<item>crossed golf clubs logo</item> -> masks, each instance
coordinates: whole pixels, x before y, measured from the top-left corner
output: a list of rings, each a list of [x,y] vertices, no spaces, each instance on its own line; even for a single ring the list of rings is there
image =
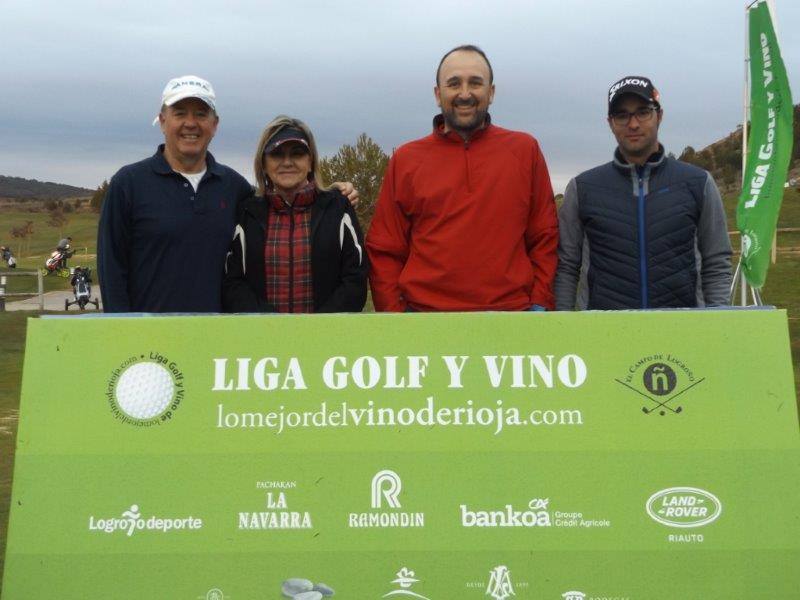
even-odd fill
[[[644,372],[642,378],[644,386],[654,397],[638,389],[619,379],[615,379],[615,381],[649,400],[654,406],[643,406],[642,410],[646,415],[658,411],[662,417],[669,411],[676,415],[683,411],[683,406],[669,406],[674,400],[692,388],[704,381],[703,377],[674,394],[677,384],[677,377],[674,371],[670,366],[663,363],[652,363]]]

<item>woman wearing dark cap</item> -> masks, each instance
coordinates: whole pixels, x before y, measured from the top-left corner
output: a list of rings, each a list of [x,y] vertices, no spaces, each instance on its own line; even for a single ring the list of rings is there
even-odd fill
[[[318,153],[312,133],[302,121],[281,115],[267,125],[258,144],[254,166],[258,186],[256,196],[240,204],[234,238],[227,258],[223,289],[223,309],[227,312],[270,312],[293,313],[329,312],[359,312],[365,304],[367,291],[367,259],[361,230],[351,203],[337,190],[323,185],[318,174]]]

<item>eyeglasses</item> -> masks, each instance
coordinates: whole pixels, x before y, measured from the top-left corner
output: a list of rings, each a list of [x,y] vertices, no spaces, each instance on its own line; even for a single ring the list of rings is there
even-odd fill
[[[627,126],[630,122],[631,118],[635,117],[639,123],[644,123],[650,121],[657,110],[655,107],[650,106],[648,107],[641,107],[632,112],[622,111],[612,113],[610,117],[613,123],[617,126]]]

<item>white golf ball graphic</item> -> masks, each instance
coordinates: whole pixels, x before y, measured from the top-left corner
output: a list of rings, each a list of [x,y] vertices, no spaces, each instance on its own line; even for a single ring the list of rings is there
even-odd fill
[[[122,373],[116,387],[116,399],[121,410],[130,417],[138,419],[150,419],[163,413],[174,397],[174,384],[171,374],[166,368],[159,364],[151,362],[140,362],[129,367]]]

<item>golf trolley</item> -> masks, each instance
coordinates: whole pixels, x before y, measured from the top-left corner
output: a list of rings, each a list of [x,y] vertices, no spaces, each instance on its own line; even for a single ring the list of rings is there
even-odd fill
[[[94,304],[95,308],[99,310],[99,302],[97,298],[91,299],[91,269],[78,266],[74,270],[70,283],[73,285],[74,300],[65,299],[65,311],[68,311],[70,306],[77,304],[80,310],[85,310],[87,304]]]
[[[10,248],[3,246],[0,249],[0,260],[8,266],[8,268],[12,269],[16,268],[16,261]]]
[[[52,252],[50,257],[45,262],[45,268],[41,270],[45,276],[46,276],[52,273],[65,278],[70,276],[70,271],[66,267],[66,260],[72,257],[74,253],[68,247],[63,249],[57,249]]]

